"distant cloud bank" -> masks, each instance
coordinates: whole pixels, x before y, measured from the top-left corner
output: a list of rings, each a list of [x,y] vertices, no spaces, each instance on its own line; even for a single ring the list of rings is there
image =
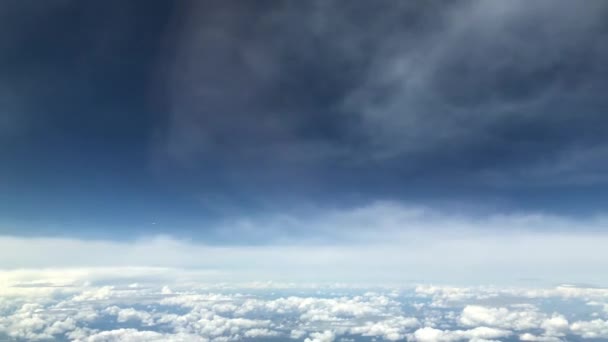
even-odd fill
[[[4,268],[127,267],[158,267],[187,269],[186,276],[197,272],[218,281],[245,281],[262,280],[285,281],[329,281],[374,283],[433,282],[468,285],[493,284],[510,285],[552,285],[566,282],[608,285],[606,269],[608,234],[604,233],[608,221],[602,216],[576,219],[539,213],[490,214],[471,216],[396,203],[379,202],[368,206],[341,210],[328,209],[296,214],[285,213],[271,216],[233,218],[217,227],[204,227],[232,238],[218,244],[216,237],[212,243],[202,240],[187,240],[180,236],[158,235],[144,235],[135,240],[91,240],[68,238],[0,236],[0,259]]]

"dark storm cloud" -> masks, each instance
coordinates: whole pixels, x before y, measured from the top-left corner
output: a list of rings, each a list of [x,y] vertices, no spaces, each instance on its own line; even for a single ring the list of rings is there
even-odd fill
[[[327,163],[407,172],[441,173],[448,177],[455,172],[493,183],[524,181],[538,170],[584,158],[587,162],[562,168],[566,175],[554,170],[545,181],[602,181],[604,132],[608,124],[604,94],[608,81],[607,4],[597,1],[578,3],[564,1],[514,2],[324,2],[202,3],[186,7],[179,19],[170,76],[169,99],[171,116],[167,142],[169,153],[188,162],[219,154],[230,161],[259,161],[313,168]]]
[[[235,2],[217,3],[213,5],[199,4],[188,8],[180,19],[184,23],[177,31],[176,54],[171,76],[170,98],[173,130],[169,138],[179,153],[189,149],[225,148],[234,150],[241,157],[251,153],[255,156],[265,155],[293,160],[306,160],[336,156],[345,153],[357,153],[364,137],[359,132],[361,121],[357,113],[344,108],[345,98],[365,82],[377,51],[385,48],[385,40],[411,30],[410,34],[420,30],[441,7],[429,5],[419,8],[414,5],[362,2],[347,4],[332,2],[283,3],[269,2],[264,6]]]
[[[507,1],[499,2],[477,1],[123,1],[85,2],[70,0],[8,1],[0,3],[0,205],[0,216],[30,220],[33,207],[46,222],[114,221],[131,226],[151,220],[179,225],[198,221],[212,212],[225,213],[258,206],[274,208],[292,200],[298,208],[308,201],[365,202],[386,198],[422,202],[428,199],[520,199],[523,207],[537,200],[542,209],[563,198],[577,198],[575,207],[601,207],[606,195],[608,100],[604,94],[608,84],[608,5],[603,1]]]

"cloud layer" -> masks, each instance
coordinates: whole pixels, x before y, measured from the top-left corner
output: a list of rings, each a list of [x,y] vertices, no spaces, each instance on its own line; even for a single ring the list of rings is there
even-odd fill
[[[475,1],[398,4],[389,1],[361,2],[320,1],[303,4],[242,5],[229,3],[188,5],[177,17],[175,50],[170,69],[168,98],[171,115],[166,144],[169,153],[193,166],[216,159],[228,166],[246,165],[251,171],[244,177],[264,177],[265,170],[256,169],[260,159],[276,168],[271,178],[303,168],[334,179],[326,165],[355,169],[367,180],[366,167],[399,174],[449,181],[453,174],[496,186],[504,184],[603,183],[605,143],[597,124],[605,125],[602,107],[606,104],[600,89],[606,86],[608,71],[602,61],[608,56],[604,41],[608,35],[604,22],[608,7],[597,1],[574,5],[566,1],[512,1],[500,4]]]
[[[206,232],[207,222],[259,212],[270,213],[313,205],[346,207],[383,200],[406,200],[431,205],[437,202],[468,203],[586,214],[604,211],[607,189],[606,97],[608,48],[607,5],[604,1],[511,1],[499,4],[476,0],[401,4],[390,0],[368,1],[313,0],[304,3],[200,1],[173,2],[113,1],[101,5],[72,0],[50,0],[43,6],[25,2],[1,3],[0,66],[0,164],[10,166],[0,169],[0,221],[12,234],[33,235],[65,233],[71,236],[113,236],[180,232],[193,235]]]
[[[378,203],[350,210],[327,210],[299,215],[283,214],[278,216],[236,219],[216,228],[218,233],[240,238],[230,240],[213,237],[214,243],[164,235],[144,235],[137,239],[128,241],[6,236],[0,237],[0,256],[3,268],[40,267],[167,267],[197,270],[221,280],[339,281],[344,282],[444,282],[464,284],[485,284],[490,283],[511,284],[526,281],[548,284],[567,282],[607,284],[605,268],[607,235],[603,233],[607,221],[601,217],[579,220],[556,216],[537,214],[490,215],[475,218],[393,203]]]
[[[136,269],[101,270],[90,268],[85,271],[65,269],[57,272],[35,270],[23,271],[3,271],[0,287],[0,336],[17,341],[69,340],[74,341],[283,341],[288,340],[314,342],[351,341],[368,341],[370,337],[385,341],[557,341],[577,341],[591,338],[608,340],[608,290],[601,288],[588,288],[565,285],[553,288],[463,287],[434,286],[369,288],[334,284],[317,285],[276,283],[188,284],[168,279],[160,280],[142,279],[138,282],[128,283],[138,278]]]

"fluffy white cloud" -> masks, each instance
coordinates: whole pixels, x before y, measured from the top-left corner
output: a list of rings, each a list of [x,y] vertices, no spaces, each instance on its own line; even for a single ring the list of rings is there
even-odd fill
[[[528,307],[522,311],[521,309],[515,310],[502,307],[498,308],[487,307],[476,305],[467,305],[463,310],[459,321],[466,326],[488,326],[516,330],[523,330],[537,328],[545,318],[545,314],[541,313],[534,307]]]
[[[85,291],[75,296],[74,296],[72,300],[77,301],[91,301],[104,300],[109,298],[112,294],[113,286],[103,286],[103,287]]]
[[[107,308],[102,312],[116,316],[117,322],[122,323],[130,321],[138,321],[145,325],[153,325],[154,321],[153,316],[149,313],[144,311],[136,310],[132,308],[120,308],[117,306],[112,306]]]
[[[332,342],[334,341],[336,337],[334,332],[330,331],[325,331],[323,332],[315,332],[310,334],[310,337],[305,339],[304,342]]]
[[[463,303],[486,301],[501,297],[514,297],[521,298],[524,302],[528,299],[543,298],[580,299],[588,301],[593,300],[601,301],[608,298],[608,288],[586,287],[581,287],[567,284],[551,288],[534,288],[502,287],[461,287],[426,285],[420,285],[415,288],[415,292],[421,297],[432,298],[431,307],[448,308],[454,306],[459,306]]]
[[[376,322],[367,322],[363,325],[354,327],[349,330],[350,333],[365,336],[380,336],[386,340],[393,341],[405,339],[406,334],[411,328],[419,326],[421,322],[416,318],[399,316]]]
[[[73,341],[134,341],[143,339],[154,341],[239,341],[245,339],[290,338],[299,341],[340,341],[365,336],[388,341],[484,341],[501,340],[508,336],[525,341],[560,341],[575,335],[584,338],[608,338],[608,323],[602,319],[583,321],[565,309],[569,305],[577,305],[575,312],[587,312],[588,318],[604,315],[603,306],[588,303],[606,303],[608,295],[605,289],[567,286],[545,289],[482,287],[476,288],[441,286],[395,287],[376,288],[372,291],[361,286],[267,283],[219,284],[181,283],[180,270],[156,270],[160,276],[149,279],[124,277],[125,269],[89,269],[85,272],[66,269],[63,276],[59,270],[43,271],[36,278],[35,271],[3,271],[0,275],[6,275],[0,290],[11,295],[0,296],[0,336],[31,341],[63,338]],[[179,275],[172,282],[162,274]],[[140,273],[135,267],[131,269],[135,275]],[[555,303],[554,307],[547,307],[548,303]]]
[[[15,292],[13,296],[0,300],[3,315],[0,319],[0,332],[14,338],[41,340],[64,336],[76,341],[129,341],[138,339],[176,341],[236,341],[246,338],[256,338],[288,336],[301,340],[307,338],[312,341],[334,340],[338,336],[346,333],[382,337],[391,340],[403,338],[410,328],[418,325],[417,319],[403,316],[402,303],[394,299],[395,293],[366,293],[323,296],[290,296],[275,298],[226,292],[219,288],[190,286],[186,290],[168,290],[169,286],[179,289],[179,283],[159,284],[142,282],[134,283],[128,278],[116,285],[94,286],[87,276],[77,273],[68,281],[71,290],[61,293],[41,293],[36,287],[53,287],[50,275],[42,271],[36,285],[21,287],[22,297]],[[321,287],[308,285],[303,288],[337,291],[342,287]],[[93,270],[89,270],[88,275],[104,284],[108,284],[108,279],[100,280]],[[249,287],[246,283],[242,290],[252,289],[260,292],[259,283]],[[26,304],[32,297],[32,293],[36,294],[36,304]],[[265,284],[265,288],[274,285],[284,289],[284,284]],[[23,279],[14,278],[13,284],[21,284]],[[99,323],[113,329],[101,330]],[[138,328],[124,328],[124,324]],[[280,323],[285,319],[292,323]],[[209,292],[210,289],[220,292]]]
[[[567,331],[568,333],[569,327],[569,323],[567,319],[562,315],[557,314],[553,314],[551,318],[546,319],[542,322],[541,326],[545,331],[545,336],[552,336],[559,337],[564,336]]]
[[[170,341],[175,342],[207,342],[208,339],[198,336],[179,333],[177,334],[165,334],[152,331],[143,331],[132,329],[115,329],[117,330],[104,331],[93,334],[82,339],[76,339],[75,342],[137,342],[141,341],[160,342]]]
[[[70,310],[49,310],[43,305],[35,303],[22,304],[19,308],[9,314],[4,314],[0,319],[0,331],[5,333],[12,338],[30,340],[37,340],[52,339],[54,335],[61,335],[76,328],[77,319],[86,320],[87,317],[72,317],[73,312]]]
[[[254,337],[252,338],[269,337],[278,336],[279,334],[278,332],[269,330],[270,329],[262,328],[255,328],[253,329],[247,330],[244,334],[245,337]]]
[[[543,335],[536,335],[529,333],[520,334],[520,340],[529,341],[559,341],[569,330],[569,325],[568,321],[563,315],[555,314],[550,316],[546,313],[540,312],[538,308],[532,305],[513,305],[509,308],[503,307],[496,308],[477,305],[467,305],[463,310],[459,321],[466,326],[484,326],[495,327],[514,331],[533,330],[544,329]]]
[[[574,322],[571,326],[571,331],[585,338],[608,338],[608,321],[597,319],[590,321],[580,321]]]
[[[558,342],[563,341],[563,339],[558,337],[552,336],[539,335],[535,335],[530,333],[524,333],[519,336],[520,341],[527,341],[548,342]]]
[[[500,329],[484,327],[478,327],[467,330],[441,330],[429,327],[425,327],[417,330],[410,336],[410,340],[418,342],[447,342],[467,340],[477,342],[506,337],[512,334],[510,331]]]

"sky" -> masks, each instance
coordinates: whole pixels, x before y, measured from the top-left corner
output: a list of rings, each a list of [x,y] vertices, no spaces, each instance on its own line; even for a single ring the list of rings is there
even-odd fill
[[[0,4],[0,218],[0,266],[7,269],[22,268],[116,266],[199,268],[225,275],[226,280],[414,281],[433,281],[465,284],[535,282],[552,285],[568,282],[608,285],[606,265],[608,182],[608,98],[604,95],[608,85],[608,5],[603,1],[436,1],[414,2],[376,1],[122,1],[86,2],[70,0],[8,1]]]
[[[159,0],[0,0],[0,341],[136,342],[141,341],[198,342],[363,342],[396,341],[419,342],[608,341],[608,63],[608,2],[602,0],[416,1],[376,0],[197,0],[171,1]]]

